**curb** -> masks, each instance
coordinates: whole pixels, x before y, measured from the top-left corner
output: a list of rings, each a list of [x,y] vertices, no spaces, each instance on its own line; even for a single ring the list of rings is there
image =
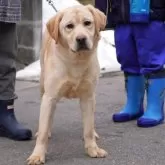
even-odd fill
[[[117,76],[123,76],[123,72],[121,71],[115,71],[113,72],[109,72],[101,73],[100,78],[107,78]]]

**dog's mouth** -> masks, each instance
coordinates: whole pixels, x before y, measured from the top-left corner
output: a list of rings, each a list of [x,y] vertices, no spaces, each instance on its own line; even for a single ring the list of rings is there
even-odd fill
[[[75,50],[71,49],[71,52],[74,53],[78,53],[78,54],[82,52],[86,53],[84,52],[89,52],[90,51],[89,47],[88,49],[83,49]]]
[[[77,49],[77,51],[89,51],[90,50],[88,46],[84,45],[83,46],[79,46]]]
[[[90,51],[89,46],[88,48],[85,44],[85,47],[84,45],[82,46],[77,46],[76,49],[72,49],[70,50],[74,53],[85,52]]]

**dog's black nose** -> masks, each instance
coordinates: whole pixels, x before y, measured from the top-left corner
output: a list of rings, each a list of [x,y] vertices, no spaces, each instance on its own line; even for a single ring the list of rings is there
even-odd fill
[[[76,38],[77,43],[82,46],[86,45],[86,39],[88,39],[84,36],[80,36]]]

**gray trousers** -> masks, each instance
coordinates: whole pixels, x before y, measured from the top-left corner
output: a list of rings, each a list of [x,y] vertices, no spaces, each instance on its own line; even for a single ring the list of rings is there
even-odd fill
[[[15,88],[16,70],[16,64],[17,46],[17,37],[16,24],[14,23],[10,23],[0,22],[0,100],[8,100],[15,99],[16,97],[15,92]]]

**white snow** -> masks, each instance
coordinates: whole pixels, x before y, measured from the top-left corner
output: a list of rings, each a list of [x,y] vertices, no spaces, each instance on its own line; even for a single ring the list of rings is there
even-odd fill
[[[23,69],[23,70],[18,71],[16,76],[17,80],[22,80],[35,81],[39,81],[40,73],[40,61],[38,61],[40,60],[36,61]]]
[[[102,72],[109,72],[120,71],[120,65],[117,61],[116,58],[116,54],[115,49],[112,45],[114,44],[114,32],[112,31],[105,31],[101,32],[101,40],[99,41],[98,50],[98,57],[100,65],[101,71]],[[24,80],[37,81],[39,80],[40,72],[40,62],[38,61],[36,61],[23,69],[17,72],[17,76],[16,76],[18,80]],[[49,18],[56,14],[53,8],[48,4],[46,0],[43,0],[43,30],[45,29],[45,25]],[[80,3],[75,0],[57,0],[53,1],[57,10],[60,10],[65,8],[71,6],[79,4]]]

